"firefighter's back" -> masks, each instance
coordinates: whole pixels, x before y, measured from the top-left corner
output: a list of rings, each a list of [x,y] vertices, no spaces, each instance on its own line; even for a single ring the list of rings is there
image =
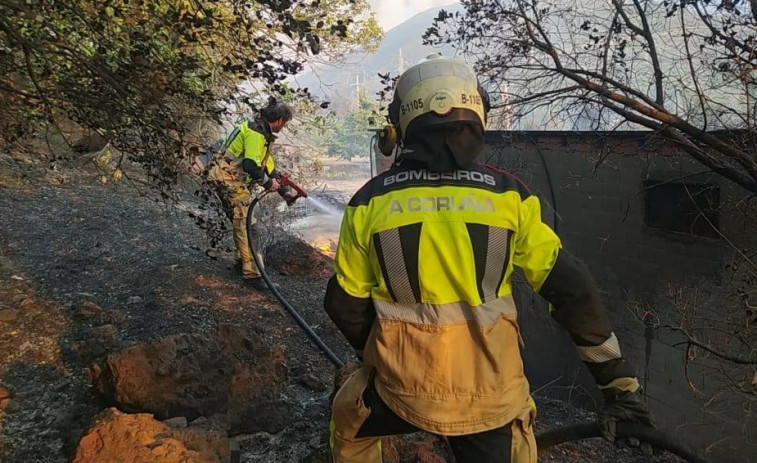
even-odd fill
[[[509,280],[513,270],[513,241],[518,232],[521,217],[531,195],[515,177],[486,166],[478,166],[441,173],[405,163],[373,179],[354,196],[345,214],[357,242],[367,253],[377,281],[370,293],[378,318],[366,347],[365,360],[377,368],[377,389],[394,411],[407,420],[426,429],[446,434],[468,433],[503,425],[521,413],[527,405],[528,385],[524,377],[518,344],[519,338],[516,312]]]

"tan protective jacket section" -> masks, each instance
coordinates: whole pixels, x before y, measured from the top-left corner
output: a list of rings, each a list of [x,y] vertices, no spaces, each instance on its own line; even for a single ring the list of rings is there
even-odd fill
[[[396,168],[373,179],[356,194],[345,212],[335,262],[337,283],[349,296],[372,299],[377,317],[365,347],[365,363],[376,368],[376,389],[390,408],[407,421],[427,431],[447,435],[471,434],[503,426],[522,414],[529,405],[529,386],[525,377],[519,349],[520,335],[510,282],[515,266],[521,267],[529,283],[537,290],[548,276],[561,246],[558,237],[542,222],[539,203],[514,177],[486,167],[441,174],[420,169]]]

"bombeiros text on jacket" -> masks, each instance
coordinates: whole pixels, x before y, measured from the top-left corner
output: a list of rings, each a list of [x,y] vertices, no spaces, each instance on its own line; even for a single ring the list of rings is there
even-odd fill
[[[432,181],[439,180],[465,180],[495,186],[496,182],[494,176],[475,171],[461,170],[457,170],[450,172],[444,173],[429,171],[424,168],[419,170],[405,171],[398,172],[392,175],[385,177],[383,181],[384,186],[415,180],[428,180]]]

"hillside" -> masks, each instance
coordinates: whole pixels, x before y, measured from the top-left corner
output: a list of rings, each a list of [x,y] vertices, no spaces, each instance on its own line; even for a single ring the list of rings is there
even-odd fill
[[[449,6],[432,8],[414,16],[386,32],[381,44],[375,53],[360,52],[351,54],[345,57],[343,66],[322,66],[315,70],[301,73],[294,79],[299,86],[306,87],[315,95],[325,98],[331,98],[338,94],[344,97],[349,97],[354,94],[357,77],[361,85],[367,85],[369,95],[381,89],[378,73],[397,75],[401,65],[404,69],[414,64],[431,52],[440,52],[446,56],[454,56],[455,52],[451,47],[434,48],[423,45],[421,37],[423,33],[442,9],[453,12],[463,8],[457,3]]]

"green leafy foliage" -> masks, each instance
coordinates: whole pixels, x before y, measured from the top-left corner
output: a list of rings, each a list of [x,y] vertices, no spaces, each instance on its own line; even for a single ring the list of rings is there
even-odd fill
[[[370,129],[376,129],[381,120],[379,103],[370,99],[363,89],[358,94],[353,108],[346,115],[339,115],[333,112],[326,116],[316,116],[310,119],[309,130],[314,136],[316,144],[322,146],[329,155],[346,159],[354,157],[369,157],[369,145],[373,133]]]
[[[334,56],[361,45],[375,46],[379,30],[365,0],[309,1],[163,0],[0,0],[0,142],[9,143],[34,131],[40,125],[67,118],[101,134],[121,152],[144,167],[153,186],[163,190],[171,187],[186,168],[187,147],[206,142],[192,135],[193,128],[200,122],[219,124],[229,106],[240,99],[253,107],[261,102],[242,95],[241,84],[246,81],[260,92],[293,99],[309,99],[307,91],[291,89],[281,84],[287,76],[302,71],[304,63],[316,54]]]

